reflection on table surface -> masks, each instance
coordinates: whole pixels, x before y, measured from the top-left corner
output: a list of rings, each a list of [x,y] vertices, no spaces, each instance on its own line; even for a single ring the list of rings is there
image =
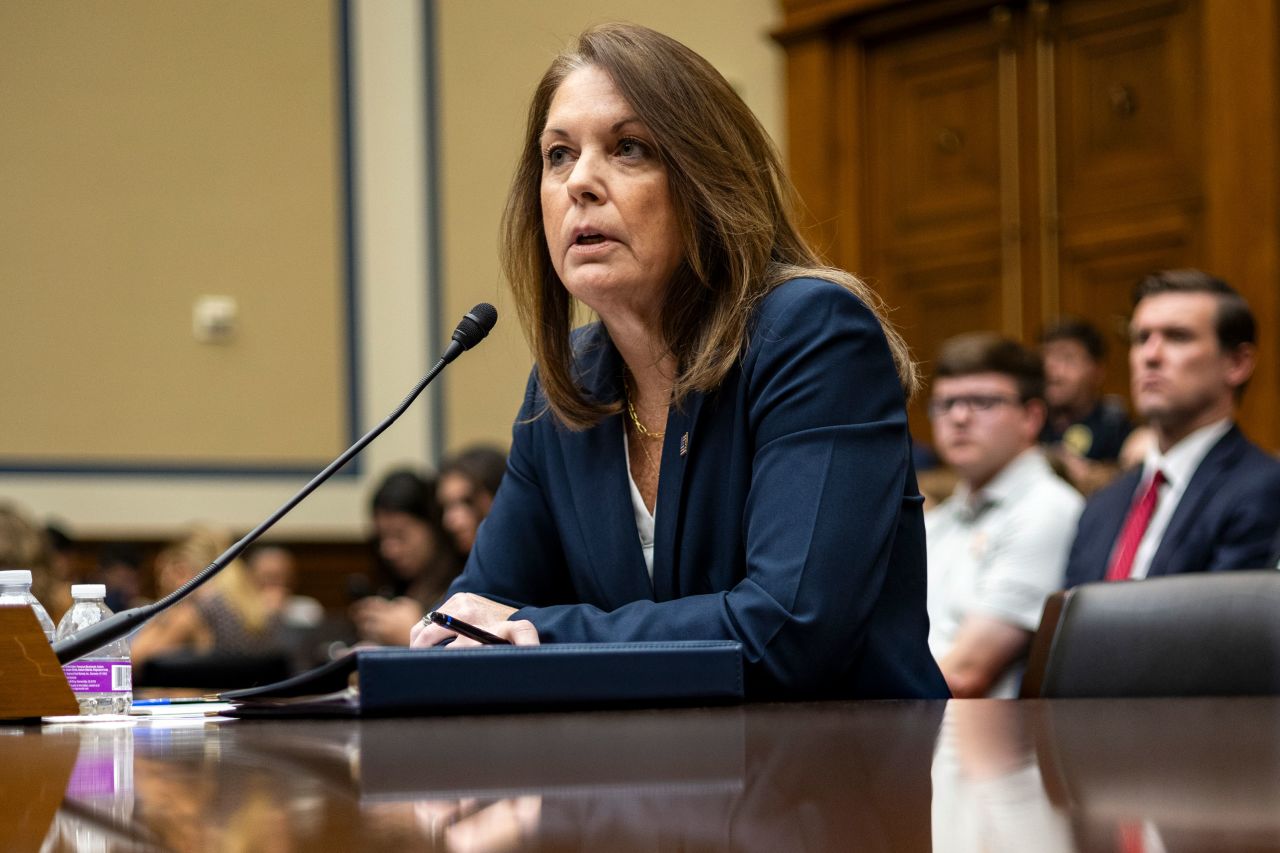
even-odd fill
[[[828,703],[697,709],[344,721],[155,720],[124,723],[0,727],[0,820],[5,828],[4,850],[63,850],[597,850],[1203,850],[1280,849],[1280,699]]]

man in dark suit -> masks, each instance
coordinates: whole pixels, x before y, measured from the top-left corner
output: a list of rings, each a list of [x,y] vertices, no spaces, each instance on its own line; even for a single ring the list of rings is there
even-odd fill
[[[1138,284],[1130,330],[1131,390],[1136,413],[1152,427],[1156,441],[1141,466],[1094,495],[1082,514],[1067,566],[1067,586],[1091,581],[1133,579],[1186,572],[1259,568],[1267,565],[1280,519],[1280,462],[1251,443],[1234,424],[1234,411],[1255,364],[1255,320],[1243,298],[1225,282],[1193,269],[1155,273]]]

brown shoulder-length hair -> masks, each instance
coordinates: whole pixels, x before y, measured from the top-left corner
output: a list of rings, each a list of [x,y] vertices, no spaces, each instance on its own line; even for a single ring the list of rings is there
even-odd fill
[[[576,303],[555,274],[544,235],[540,194],[542,159],[540,140],[553,97],[568,74],[591,65],[606,72],[653,137],[665,166],[683,237],[684,261],[669,285],[661,311],[662,336],[679,366],[672,393],[676,405],[692,392],[716,389],[744,351],[752,311],[764,295],[786,280],[811,275],[836,282],[859,296],[879,317],[908,397],[918,389],[918,372],[904,340],[888,323],[882,301],[864,282],[843,271],[827,267],[799,232],[794,216],[795,193],[772,142],[752,112],[712,64],[676,40],[642,26],[612,22],[587,29],[573,46],[554,60],[538,84],[529,109],[524,142],[503,217],[501,255],[525,334],[533,351],[549,407],[570,428],[587,428],[619,410],[619,402],[590,399],[575,380],[570,338]]]

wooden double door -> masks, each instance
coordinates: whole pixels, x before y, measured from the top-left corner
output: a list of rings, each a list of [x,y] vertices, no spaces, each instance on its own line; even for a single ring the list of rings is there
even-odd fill
[[[1032,342],[1046,323],[1063,314],[1083,317],[1101,328],[1112,347],[1106,391],[1127,397],[1126,329],[1133,285],[1145,272],[1194,265],[1226,277],[1245,293],[1262,320],[1264,357],[1245,408],[1246,427],[1265,444],[1280,445],[1277,427],[1277,200],[1277,13],[1272,2],[1180,0],[1062,0],[1058,2],[897,2],[790,0],[780,40],[788,50],[789,147],[794,176],[833,262],[864,275],[883,295],[927,374],[941,341],[960,332],[987,329]],[[917,436],[929,434],[919,401],[912,416]]]

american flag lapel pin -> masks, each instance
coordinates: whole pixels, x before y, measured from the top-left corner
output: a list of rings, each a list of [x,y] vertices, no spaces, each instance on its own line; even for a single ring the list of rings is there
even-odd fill
[[[679,455],[682,457],[687,456],[688,451],[689,437],[688,431],[681,436],[679,450]]]

